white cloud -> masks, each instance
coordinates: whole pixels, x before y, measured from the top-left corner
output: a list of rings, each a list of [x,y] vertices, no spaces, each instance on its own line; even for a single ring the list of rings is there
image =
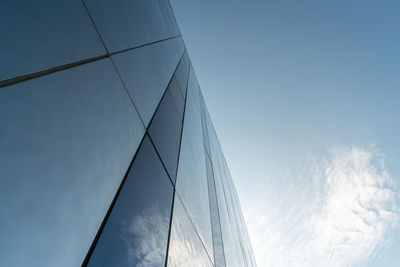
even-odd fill
[[[128,261],[131,266],[141,267],[148,266],[160,266],[163,264],[165,257],[164,257],[167,245],[165,241],[168,233],[169,217],[161,213],[159,208],[155,206],[150,206],[140,214],[136,215],[131,222],[124,227],[121,233],[121,237],[124,241],[127,247],[128,255]]]
[[[281,200],[274,203],[265,203],[262,210],[256,209],[250,210],[246,217],[252,219],[247,222],[259,267],[264,266],[352,266],[374,256],[378,249],[387,242],[390,232],[397,226],[399,219],[399,193],[389,172],[385,169],[383,157],[374,147],[367,149],[355,147],[347,148],[343,147],[332,150],[328,160],[308,161],[308,171],[304,174],[297,174],[303,176],[300,183],[288,185],[289,191],[282,193]]]

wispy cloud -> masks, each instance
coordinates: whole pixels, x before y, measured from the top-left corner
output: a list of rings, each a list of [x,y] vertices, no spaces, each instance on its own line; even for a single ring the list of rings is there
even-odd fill
[[[165,259],[165,254],[167,245],[165,241],[168,233],[168,225],[169,219],[167,215],[163,214],[157,206],[150,206],[141,214],[136,215],[130,223],[126,225],[126,227],[122,228],[121,237],[124,241],[127,247],[128,257],[128,261],[131,266],[141,267],[146,266],[158,266],[162,265]]]
[[[307,169],[300,185],[292,186],[288,184],[289,191],[282,193],[283,203],[265,203],[263,212],[256,209],[250,211],[248,218],[253,218],[248,224],[259,266],[351,266],[374,256],[380,246],[384,245],[388,239],[390,231],[397,227],[400,216],[399,207],[399,192],[390,174],[384,165],[384,157],[376,148],[342,147],[331,150],[329,159],[307,161]]]

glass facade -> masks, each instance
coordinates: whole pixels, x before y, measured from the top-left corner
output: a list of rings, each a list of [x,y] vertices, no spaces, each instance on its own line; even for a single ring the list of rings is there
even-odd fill
[[[0,266],[231,266],[256,266],[236,191],[192,66],[168,0],[66,1],[41,1],[33,4],[28,1],[5,0],[0,11],[0,31],[2,38],[0,54],[1,65],[0,74]]]

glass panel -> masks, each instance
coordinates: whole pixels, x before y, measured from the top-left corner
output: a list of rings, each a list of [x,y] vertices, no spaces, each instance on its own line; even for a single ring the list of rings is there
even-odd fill
[[[202,132],[201,115],[199,95],[199,89],[193,72],[191,70],[189,79],[188,94],[185,115],[183,132],[180,156],[177,179],[177,190],[179,193],[191,219],[205,246],[209,255],[213,255],[211,227],[210,210],[208,196],[208,190],[205,160],[204,146]]]
[[[49,0],[31,1],[1,0],[0,17],[0,32],[1,40],[0,61],[2,65],[0,73],[0,80],[4,80],[31,73],[40,71],[61,65],[105,54],[105,50],[80,0],[65,0],[53,1]]]
[[[6,252],[0,256],[0,266],[80,266],[118,188],[144,133],[144,128],[110,60],[105,59],[12,85],[0,90],[0,169],[2,174],[0,181],[0,201],[7,205],[0,205],[0,251]]]
[[[226,263],[226,266],[241,267],[240,262],[238,258],[238,252],[237,254],[234,238],[235,234],[231,228],[230,219],[228,214],[227,205],[225,200],[225,196],[223,187],[222,183],[220,167],[218,156],[214,154],[213,161],[213,165],[215,184],[217,195],[217,200],[219,211],[220,220],[221,226],[221,231],[223,239],[223,243]]]
[[[233,196],[233,186],[231,178],[226,163],[225,158],[220,150],[220,161],[221,175],[223,187],[225,198],[227,205],[228,215],[233,237],[234,244],[238,261],[240,262],[239,266],[245,266],[245,257],[242,244],[241,233],[239,223],[235,211],[239,203],[235,203]]]
[[[218,212],[218,207],[215,188],[213,172],[212,165],[208,155],[206,155],[206,163],[207,175],[209,195],[212,230],[213,243],[214,253],[215,265],[216,267],[225,266],[225,260],[223,244],[222,237],[221,229],[220,220]]]
[[[91,257],[88,266],[163,266],[165,261],[172,202],[173,188],[165,171],[148,137],[145,137],[134,162],[114,206]]]
[[[177,194],[175,197],[171,232],[168,256],[168,267],[181,267],[194,266],[198,267],[207,266],[213,266],[188,216]]]
[[[210,147],[209,140],[209,135],[207,125],[207,117],[206,113],[208,113],[207,110],[207,109],[202,95],[200,91],[201,110],[202,116],[201,115],[202,120],[203,136],[205,146],[207,154],[211,157]]]
[[[177,25],[170,5],[168,0],[134,0],[115,0],[111,1],[107,0],[84,0],[104,41],[110,52],[114,52],[178,35],[180,34],[179,30]]]
[[[158,108],[149,128],[149,134],[155,145],[157,150],[159,153],[161,158],[167,169],[172,181],[175,183],[180,140],[181,134],[182,123],[178,112],[170,94],[167,92],[164,96]]]
[[[174,76],[169,86],[169,92],[171,95],[173,99],[176,106],[176,108],[180,115],[180,119],[183,120],[184,101],[184,98],[181,93],[181,90],[177,82],[176,77],[177,76]]]
[[[181,90],[183,96],[186,96],[186,90],[188,78],[189,75],[188,75],[190,63],[187,51],[185,51],[183,58],[180,65],[177,70],[176,73],[177,80],[180,86]]]
[[[177,38],[143,47],[112,56],[113,59],[128,89],[132,96],[134,101],[147,128],[147,126],[157,107],[162,96],[168,85],[181,57],[184,50],[183,42],[181,38]]]

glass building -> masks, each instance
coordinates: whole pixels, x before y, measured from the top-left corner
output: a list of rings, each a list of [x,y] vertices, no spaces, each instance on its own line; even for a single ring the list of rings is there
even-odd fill
[[[27,1],[3,0],[0,10],[0,215],[0,266],[241,266],[256,266],[236,191],[172,10],[168,0],[57,0]]]

